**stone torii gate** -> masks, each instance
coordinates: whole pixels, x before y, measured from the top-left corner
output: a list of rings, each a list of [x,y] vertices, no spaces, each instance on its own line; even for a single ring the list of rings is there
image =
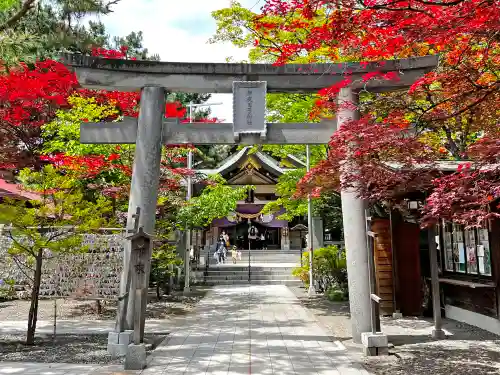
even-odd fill
[[[137,206],[141,211],[139,226],[152,235],[154,229],[162,144],[326,144],[337,127],[357,117],[356,110],[341,109],[336,121],[324,121],[319,123],[265,124],[265,96],[267,92],[314,92],[342,81],[347,73],[352,81],[350,87],[342,89],[337,100],[357,103],[357,92],[362,89],[380,92],[408,87],[417,79],[437,66],[437,56],[433,56],[369,63],[315,64],[291,64],[280,66],[265,64],[185,63],[174,63],[147,61],[115,60],[68,54],[62,57],[64,63],[74,70],[81,85],[88,88],[133,91],[141,90],[139,119],[126,118],[119,123],[81,123],[81,143],[136,144],[127,223],[127,228],[132,227]],[[341,191],[349,286],[349,292],[353,338],[355,342],[360,342],[362,332],[370,332],[370,287],[368,277],[368,258],[366,247],[365,203],[357,197],[355,191]],[[165,89],[172,91],[207,93],[234,93],[234,114],[233,123],[180,123],[176,120],[164,118]],[[365,74],[374,71],[383,73],[394,72],[399,74],[399,80],[371,80],[365,83],[362,78]],[[121,282],[121,295],[126,293],[127,275],[130,259],[130,248],[126,248],[124,258],[124,271]],[[133,329],[133,298],[130,294],[127,311],[126,329]],[[141,320],[145,321],[145,307],[144,303]]]

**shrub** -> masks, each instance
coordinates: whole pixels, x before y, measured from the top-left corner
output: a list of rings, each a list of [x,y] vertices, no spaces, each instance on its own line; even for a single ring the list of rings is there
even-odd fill
[[[6,280],[0,279],[0,301],[3,300],[7,300],[14,299],[16,296],[16,292],[14,286],[15,283],[14,280]]]
[[[313,276],[319,292],[326,292],[331,286],[345,294],[347,293],[347,275],[345,251],[340,250],[337,246],[328,246],[314,251],[313,266]],[[309,285],[309,252],[304,252],[302,258],[302,266],[293,269],[292,274],[302,280],[307,288]]]
[[[334,287],[329,287],[325,294],[328,300],[338,302],[344,301],[348,300],[346,293],[346,291],[340,290]]]

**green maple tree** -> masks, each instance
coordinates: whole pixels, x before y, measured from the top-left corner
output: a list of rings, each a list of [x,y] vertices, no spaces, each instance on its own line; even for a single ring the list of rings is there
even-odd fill
[[[86,199],[80,184],[70,176],[61,175],[52,165],[44,167],[41,171],[35,172],[26,169],[21,172],[19,179],[25,188],[37,192],[40,196],[40,200],[33,200],[29,202],[6,200],[6,203],[0,204],[0,223],[7,224],[2,233],[11,239],[11,246],[8,251],[10,261],[21,269],[31,283],[31,291],[26,344],[33,345],[36,331],[38,308],[43,262],[48,254],[55,255],[63,253],[75,253],[87,250],[82,244],[82,234],[90,232],[113,222],[110,218],[112,209],[110,202],[102,196],[92,201]]]

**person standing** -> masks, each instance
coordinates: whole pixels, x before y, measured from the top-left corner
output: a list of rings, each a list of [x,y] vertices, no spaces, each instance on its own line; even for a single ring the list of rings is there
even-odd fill
[[[222,235],[226,245],[226,248],[229,248],[230,246],[229,235],[224,231],[223,230]]]
[[[219,264],[223,263],[224,259],[224,253],[226,248],[224,239],[222,235],[219,238],[218,243],[217,241],[216,251],[218,263]]]
[[[231,253],[233,264],[236,264],[238,253],[236,246],[233,246],[231,250]]]
[[[248,231],[248,236],[249,240],[250,248],[255,248],[257,238],[261,238],[259,237],[258,236],[258,231],[256,227],[252,225],[251,225]]]
[[[260,238],[261,244],[261,246],[263,250],[267,250],[266,234],[262,233]]]

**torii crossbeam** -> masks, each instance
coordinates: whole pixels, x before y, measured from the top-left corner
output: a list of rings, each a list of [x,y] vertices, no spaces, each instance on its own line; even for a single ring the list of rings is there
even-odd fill
[[[163,119],[162,124],[162,129],[161,143],[166,144],[195,144],[199,145],[214,144],[240,144],[244,145],[265,144],[326,144],[335,130],[336,119],[322,121],[318,123],[265,123],[266,93],[266,82],[252,82],[233,82],[234,107],[233,118],[233,123],[181,123],[176,119]],[[80,142],[86,144],[135,144],[137,140],[138,118],[127,117],[122,122],[81,123]]]

